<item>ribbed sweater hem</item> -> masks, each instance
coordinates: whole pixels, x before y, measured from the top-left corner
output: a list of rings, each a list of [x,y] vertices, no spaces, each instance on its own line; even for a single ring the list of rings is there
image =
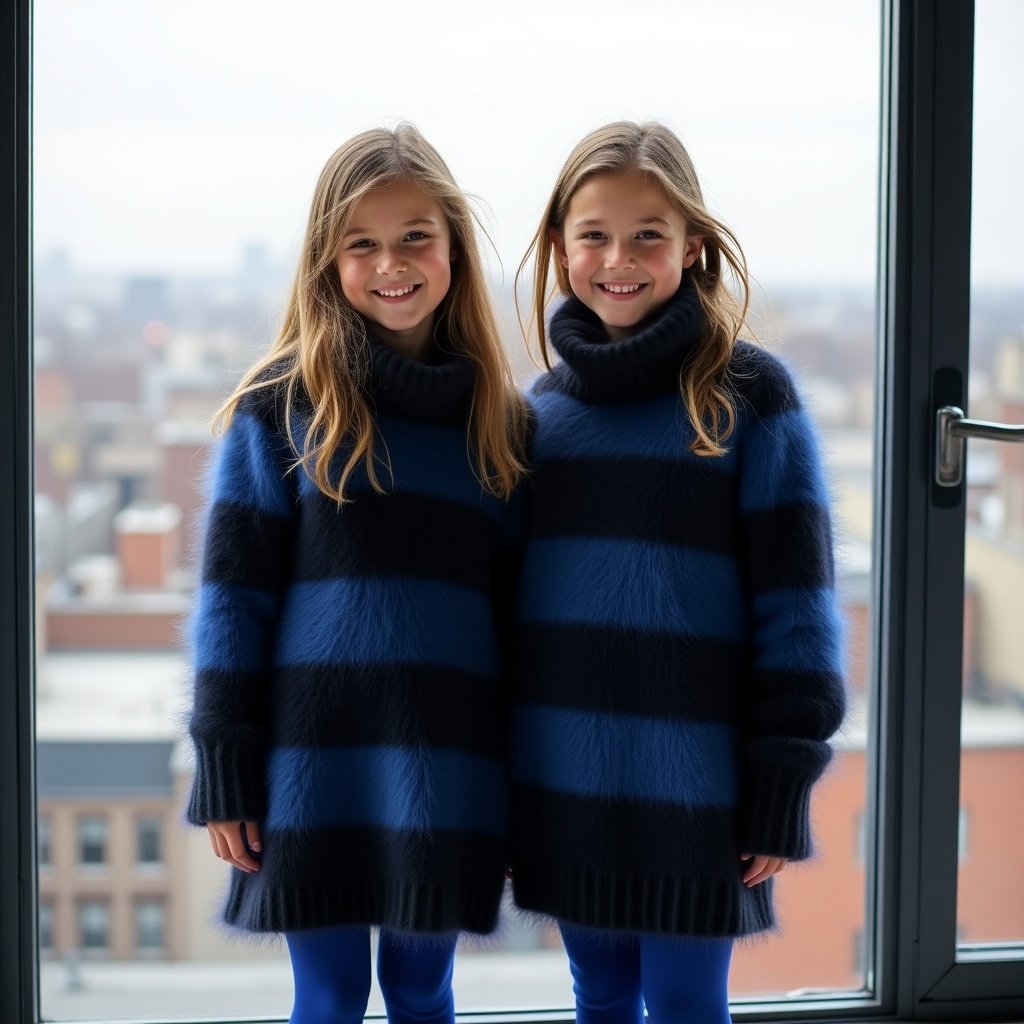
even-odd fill
[[[747,794],[741,816],[742,825],[740,843],[745,853],[782,857],[794,860],[806,859],[812,855],[810,812],[811,793],[817,774],[810,776],[787,767],[757,763],[747,766]]]
[[[249,743],[225,741],[208,743],[195,740],[196,763],[193,786],[185,816],[191,824],[203,825],[211,821],[261,820],[264,815],[264,789],[265,754],[262,748]]]
[[[678,878],[631,869],[611,869],[574,865],[514,865],[513,888],[516,905],[526,910],[539,912],[580,926],[620,931],[712,937],[741,937],[774,928],[771,898],[771,880],[749,889],[738,880],[734,883]]]
[[[464,931],[487,935],[496,926],[504,879],[496,872],[493,882],[464,886],[457,891],[434,884],[405,883],[362,877],[341,878],[325,883],[294,880],[285,887],[263,886],[234,871],[223,917],[228,924],[251,932],[285,932],[315,928],[354,925],[379,926],[390,930],[417,933],[435,933]]]

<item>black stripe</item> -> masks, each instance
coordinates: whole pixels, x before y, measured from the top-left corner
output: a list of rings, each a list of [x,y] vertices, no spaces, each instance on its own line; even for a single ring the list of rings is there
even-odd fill
[[[737,832],[735,808],[693,807],[651,801],[599,798],[559,792],[540,787],[513,785],[511,807],[513,866],[518,859],[531,863],[587,864],[600,869],[634,868],[638,872],[659,871],[714,880],[735,881],[738,865]]]
[[[729,364],[730,376],[729,381],[741,416],[752,415],[757,418],[764,418],[801,407],[800,399],[789,372],[780,359],[760,347],[744,341],[737,341]]]
[[[676,544],[725,553],[735,551],[738,525],[729,511],[737,505],[735,476],[712,465],[713,460],[687,461],[682,456],[678,459],[616,457],[560,459],[541,462],[534,471],[535,491],[531,516],[532,535],[611,536]]]
[[[505,751],[504,696],[497,682],[449,667],[395,663],[366,665],[298,666],[279,671],[271,717],[274,746],[329,746],[342,745],[431,746],[453,748],[489,757],[502,757]]]
[[[313,877],[330,878],[347,871],[378,878],[389,877],[412,881],[420,880],[455,881],[467,874],[486,875],[506,854],[504,838],[458,831],[442,830],[420,831],[389,829],[366,825],[338,825],[297,832],[290,830],[264,830],[265,852],[263,864],[272,874],[282,859],[295,878],[308,871]],[[287,853],[286,857],[274,858],[273,851],[275,846]]]
[[[842,724],[846,700],[844,681],[841,675],[826,671],[752,669],[749,698],[757,714],[751,715],[751,734],[768,738],[803,737],[793,746],[805,747],[811,757],[828,755],[818,749]]]
[[[497,527],[486,513],[459,502],[426,495],[399,493],[382,494],[361,492],[352,502],[339,508],[327,499],[313,498],[303,509],[294,575],[297,580],[313,580],[343,576],[398,575],[442,580],[487,591],[490,587]]]
[[[222,583],[264,589],[275,589],[283,583],[288,573],[294,524],[289,520],[276,517],[251,506],[218,500],[212,507],[207,528],[202,577],[203,583]]]
[[[834,584],[834,571],[831,550],[831,533],[828,510],[818,505],[801,504],[780,506],[744,513],[745,559],[748,569],[748,584],[753,594],[758,594],[783,589],[828,587]]]
[[[214,726],[226,722],[239,725],[255,725],[262,729],[268,719],[269,695],[266,673],[262,672],[248,672],[237,670],[202,668],[196,673],[192,714],[192,721],[201,731],[206,724]]]
[[[732,722],[738,713],[738,688],[747,673],[747,648],[712,639],[681,636],[674,633],[596,626],[533,623],[520,625],[514,656],[516,660],[516,701],[595,711]]]

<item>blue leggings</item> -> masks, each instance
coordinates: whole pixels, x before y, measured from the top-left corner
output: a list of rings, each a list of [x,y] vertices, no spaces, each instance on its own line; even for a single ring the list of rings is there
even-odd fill
[[[641,933],[627,935],[583,929],[559,922],[574,981],[577,1024],[642,1024],[645,1004],[650,1024],[729,1024],[728,978],[732,947],[732,939],[702,939]]]
[[[361,927],[338,927],[285,933],[294,977],[295,999],[289,1024],[362,1024],[371,986],[369,929]],[[454,1024],[454,1003],[451,984],[457,935],[409,936],[383,931],[378,943],[377,972],[390,1024]]]

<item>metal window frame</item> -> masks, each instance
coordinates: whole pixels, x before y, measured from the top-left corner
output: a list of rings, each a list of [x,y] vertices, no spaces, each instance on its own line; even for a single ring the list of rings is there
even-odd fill
[[[893,1000],[900,1020],[1024,1019],[1024,958],[969,962],[957,956],[956,928],[958,868],[962,629],[965,505],[961,488],[942,493],[933,483],[935,409],[950,400],[962,401],[969,363],[969,336],[974,37],[974,0],[904,0],[893,5],[893,64],[884,136],[880,296],[884,402],[878,434],[880,447],[879,537],[881,714],[879,720],[879,831],[881,971],[893,972],[881,989],[885,1005]]]
[[[929,484],[936,368],[953,367],[966,378],[971,134],[974,6],[972,0],[883,0],[882,121],[879,265],[879,410],[876,511],[876,670],[880,679],[869,781],[877,810],[870,832],[869,894],[876,894],[867,925],[873,953],[872,999],[736,1006],[737,1020],[912,1020],[1024,1018],[1024,962],[957,960],[955,926],[957,819],[959,798],[960,620],[956,601],[927,600],[941,588],[955,596],[962,587],[963,509],[937,507]],[[35,796],[33,692],[31,225],[31,0],[0,0],[0,126],[6,141],[0,172],[0,695],[0,949],[0,1021],[35,1024],[39,1019],[36,941]],[[564,1013],[463,1015],[462,1022],[566,1021]],[[940,216],[943,245],[934,246]]]
[[[30,0],[4,0],[0,10],[0,119],[3,142],[0,169],[0,823],[0,976],[0,1019],[6,1022],[35,1022],[38,1018],[38,970],[36,954],[35,784],[32,668],[34,627],[31,440],[32,434],[31,259],[31,13]]]

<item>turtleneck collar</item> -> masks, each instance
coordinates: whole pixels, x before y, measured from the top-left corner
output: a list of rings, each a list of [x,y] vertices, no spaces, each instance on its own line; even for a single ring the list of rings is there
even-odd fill
[[[622,403],[641,400],[677,389],[680,369],[700,339],[704,318],[695,286],[685,278],[679,289],[653,320],[624,341],[611,341],[598,317],[574,295],[556,310],[551,319],[549,333],[552,345],[563,361],[555,370],[562,388],[575,397],[594,403]]]
[[[364,390],[378,414],[449,424],[465,424],[470,407],[475,380],[475,367],[470,357],[435,347],[430,362],[421,361],[397,352],[368,333],[367,337],[371,352],[370,374]]]

